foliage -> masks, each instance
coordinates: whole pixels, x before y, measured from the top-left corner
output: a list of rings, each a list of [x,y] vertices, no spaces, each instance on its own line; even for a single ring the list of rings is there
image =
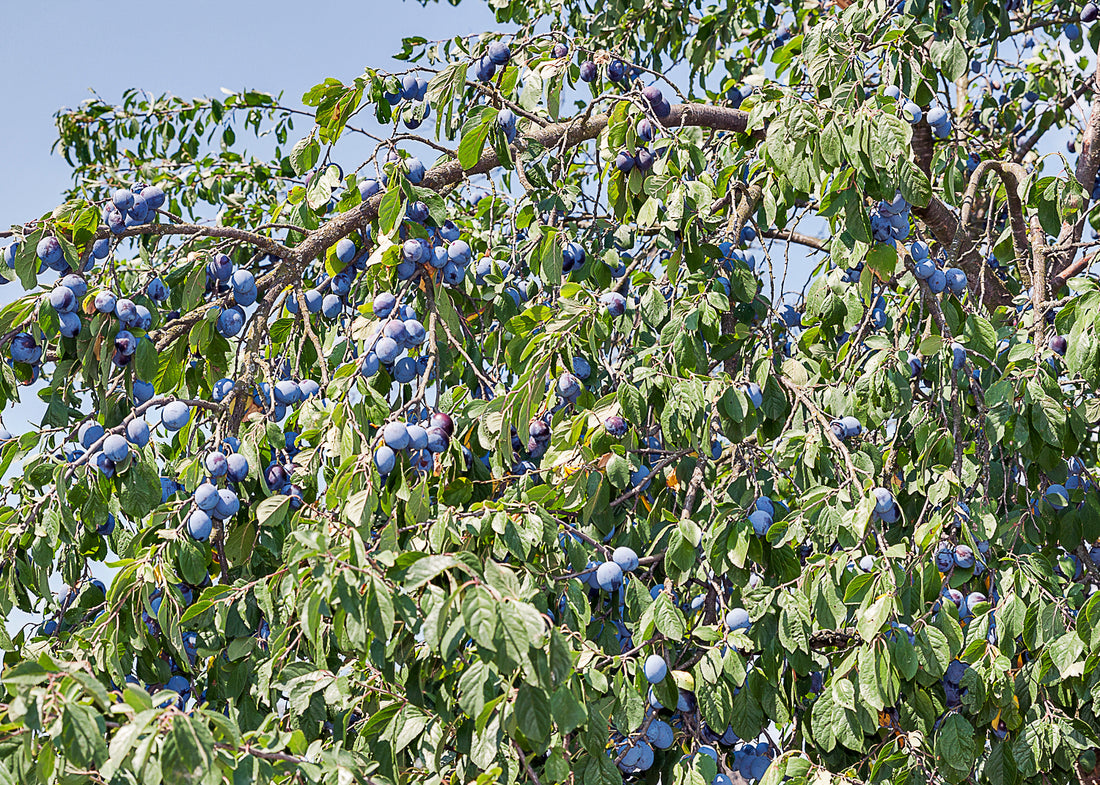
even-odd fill
[[[72,165],[75,184],[57,209],[13,227],[0,272],[25,291],[2,309],[4,409],[27,387],[41,398],[43,419],[0,445],[0,608],[42,614],[43,623],[0,638],[4,654],[0,783],[590,783],[1063,782],[1094,781],[1100,687],[1100,505],[1096,424],[1100,417],[1100,287],[1088,271],[1100,164],[1096,6],[969,2],[778,4],[492,0],[506,33],[403,43],[410,72],[327,79],[304,95],[312,126],[272,94],[248,92],[192,101],[128,92],[118,106],[96,99],[57,114],[58,148]],[[368,161],[342,161],[349,136],[377,145]],[[59,573],[70,590],[55,597],[47,581]]]

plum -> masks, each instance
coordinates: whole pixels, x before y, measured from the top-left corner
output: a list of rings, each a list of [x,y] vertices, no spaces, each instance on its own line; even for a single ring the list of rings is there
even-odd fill
[[[190,420],[191,416],[190,406],[184,401],[175,400],[168,403],[162,408],[161,415],[161,421],[168,430],[177,431],[185,427]]]
[[[732,608],[727,613],[725,617],[725,624],[731,631],[738,630],[743,630],[747,632],[751,627],[751,622],[748,612],[742,608]]]
[[[213,526],[213,522],[209,514],[205,511],[200,509],[192,511],[187,520],[187,532],[194,540],[201,541],[206,541],[211,535]]]
[[[664,658],[657,654],[651,654],[645,661],[643,668],[646,679],[652,684],[658,683],[664,680],[668,672],[668,666]]]
[[[150,439],[150,432],[148,424],[142,417],[137,417],[128,422],[126,428],[126,436],[129,441],[138,447],[143,447],[147,445]]]
[[[511,54],[507,44],[500,41],[495,41],[490,43],[487,51],[487,56],[492,63],[497,66],[504,66],[509,62]]]

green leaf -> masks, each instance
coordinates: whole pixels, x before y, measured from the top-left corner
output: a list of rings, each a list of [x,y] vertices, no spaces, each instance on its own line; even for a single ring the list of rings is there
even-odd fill
[[[1038,386],[1031,383],[1028,388],[1035,393],[1035,398],[1029,410],[1032,424],[1046,443],[1055,447],[1061,447],[1066,425],[1066,413],[1061,403],[1039,390]]]
[[[424,730],[427,724],[427,716],[422,710],[408,703],[398,712],[391,727],[391,736],[395,753],[401,751],[419,736]]]
[[[130,756],[132,750],[142,734],[152,720],[157,716],[158,712],[154,710],[146,710],[137,714],[130,723],[125,724],[116,730],[111,739],[109,750],[110,757],[102,767],[100,772],[104,778],[109,780],[123,765]]]
[[[379,206],[378,214],[380,229],[384,235],[392,236],[404,216],[404,202],[401,188],[390,188],[384,194]]]
[[[1064,679],[1083,675],[1084,661],[1079,659],[1085,650],[1085,645],[1077,633],[1071,631],[1061,636],[1050,645],[1050,653],[1051,659]]]
[[[863,640],[870,640],[876,637],[883,627],[888,616],[893,609],[893,597],[889,595],[884,595],[873,601],[870,605],[860,612],[857,618],[857,630]]]
[[[119,500],[122,511],[134,519],[141,519],[160,504],[162,494],[160,475],[150,447],[142,449],[134,449],[132,463],[124,475]]]
[[[537,249],[538,265],[534,268],[550,286],[558,286],[562,276],[563,258],[562,249],[557,240],[557,231],[552,228],[545,227],[541,229],[543,234]]]
[[[656,287],[647,287],[641,302],[641,311],[643,320],[652,327],[656,328],[661,326],[668,317],[669,309],[666,301]]]
[[[464,89],[468,63],[464,58],[459,61],[449,64],[433,78],[429,83],[426,95],[426,100],[436,111],[441,118],[446,118],[446,127],[449,127],[453,111],[455,97],[461,95]],[[445,123],[437,123],[437,139],[441,128]]]
[[[291,150],[290,161],[295,174],[300,176],[312,169],[316,164],[320,154],[320,144],[310,135],[298,141]]]
[[[932,194],[931,185],[927,175],[908,158],[903,156],[899,161],[899,173],[900,191],[905,199],[915,207],[924,208],[929,204]]]
[[[156,378],[159,365],[159,357],[156,347],[150,339],[144,338],[138,344],[135,355],[135,374],[137,379],[150,380]]]
[[[551,696],[550,702],[551,708],[551,715],[561,733],[569,733],[578,728],[584,727],[588,718],[588,714],[584,704],[574,694],[568,685],[561,685]]]
[[[95,766],[101,766],[108,758],[108,748],[105,740],[106,726],[103,718],[86,705],[66,702],[62,709],[60,744],[66,758],[80,768],[86,768],[89,763]]]
[[[498,622],[497,603],[485,589],[480,586],[476,586],[466,593],[462,606],[462,613],[468,633],[478,644],[492,651],[497,650],[495,642]]]
[[[24,290],[34,289],[37,285],[37,274],[39,266],[39,260],[36,254],[36,244],[46,233],[40,230],[27,235],[19,245],[15,257],[15,271]]]
[[[653,616],[656,627],[664,636],[674,641],[680,641],[683,637],[686,627],[682,612],[674,605],[668,592],[660,592],[653,605]]]
[[[371,581],[371,589],[367,604],[367,615],[368,625],[376,638],[387,641],[392,638],[396,622],[396,617],[393,598],[389,589],[384,582],[377,577],[373,577]]]
[[[546,694],[541,690],[528,684],[522,684],[519,689],[516,697],[514,709],[518,728],[528,740],[541,747],[548,743],[551,724],[551,704]]]
[[[258,504],[256,515],[257,523],[260,527],[275,528],[282,524],[286,518],[290,508],[291,497],[281,494],[266,498]]]
[[[912,126],[900,118],[891,114],[881,113],[875,116],[874,127],[874,141],[876,154],[876,164],[884,166],[891,160],[895,158],[908,161],[909,146],[912,136]]]
[[[181,542],[178,560],[181,576],[188,584],[199,585],[204,581],[207,575],[208,556],[206,546],[200,544],[189,538],[184,538]]]
[[[934,677],[941,677],[946,671],[947,667],[954,655],[949,646],[946,635],[937,628],[929,625],[921,629],[916,636],[917,651],[923,667]]]
[[[880,712],[884,707],[883,690],[879,688],[876,649],[873,645],[867,645],[860,648],[857,659],[858,663],[857,671],[860,689],[860,698],[866,701],[871,708]]]
[[[458,160],[463,169],[468,170],[474,168],[480,159],[490,130],[496,122],[498,110],[492,108],[488,108],[476,117],[474,123],[468,123],[464,126],[458,152]]]
[[[792,593],[785,596],[782,612],[780,613],[778,636],[780,641],[787,650],[810,653],[809,636],[812,627],[811,612],[808,599],[802,593]]]
[[[733,693],[731,688],[724,678],[720,678],[703,689],[698,689],[696,693],[700,711],[704,719],[711,728],[725,728],[730,724],[733,708]],[[695,684],[699,685],[699,680],[697,675]]]
[[[606,466],[606,470],[608,478],[614,487],[620,489],[627,488],[631,483],[632,470],[629,462],[622,457],[616,454],[612,454],[609,459]]]
[[[997,334],[991,323],[982,316],[975,314],[968,314],[966,320],[964,331],[965,340],[967,347],[991,360],[995,358],[996,352]]]
[[[974,729],[966,719],[958,714],[951,714],[944,721],[935,740],[935,749],[937,758],[948,771],[943,773],[953,782],[961,781],[969,772],[974,762],[975,754]]]
[[[312,176],[306,187],[306,203],[311,210],[317,211],[328,204],[340,182],[340,172],[337,166],[329,165]]]
[[[931,41],[929,49],[932,61],[942,72],[944,78],[949,82],[953,82],[965,73],[969,66],[969,60],[962,42],[956,36],[951,36],[938,37]]]
[[[408,567],[404,576],[404,583],[406,590],[412,591],[431,581],[441,573],[458,565],[458,561],[454,557],[447,555],[436,555],[422,557]]]
[[[161,757],[161,768],[165,785],[192,785],[196,783],[214,783],[221,778],[214,760],[214,740],[205,724],[190,717],[177,715],[173,720],[171,729],[164,740]]]
[[[497,651],[502,653],[518,664],[526,661],[528,651],[537,638],[541,638],[542,632],[541,618],[536,611],[532,621],[531,614],[532,609],[525,603],[506,598],[496,607],[499,615],[497,633],[494,639]]]
[[[1015,761],[1012,755],[1011,746],[1004,742],[993,742],[983,768],[983,778],[990,783],[1014,783],[1018,781],[1018,772]]]

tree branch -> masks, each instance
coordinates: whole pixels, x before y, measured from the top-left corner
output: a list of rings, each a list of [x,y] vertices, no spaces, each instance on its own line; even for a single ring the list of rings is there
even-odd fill
[[[140,235],[153,235],[160,236],[179,235],[221,238],[233,240],[251,245],[262,251],[284,259],[294,256],[294,250],[283,245],[272,239],[257,233],[233,227],[219,226],[207,226],[186,224],[147,224],[131,227],[118,234],[111,233],[106,227],[101,227],[97,233],[96,238],[122,238]]]
[[[355,208],[334,218],[308,235],[295,249],[300,259],[306,261],[313,259],[337,241],[361,226],[375,220],[383,194],[378,194]],[[660,121],[666,127],[695,126],[727,131],[744,132],[748,130],[748,113],[730,108],[699,104],[680,104],[673,107],[669,116]],[[601,114],[585,119],[554,123],[534,130],[525,137],[529,141],[535,141],[547,149],[559,146],[572,147],[597,137],[608,125],[609,115]],[[472,175],[485,174],[501,164],[495,150],[488,149],[471,169],[465,171],[457,160],[447,161],[432,168],[426,173],[421,185],[436,191],[455,184]]]
[[[803,245],[821,251],[828,251],[829,247],[827,241],[808,235],[791,230],[775,230],[770,229],[761,231],[761,236],[768,239],[773,239]]]
[[[1096,254],[1090,254],[1074,261],[1068,265],[1051,279],[1050,290],[1053,293],[1058,292],[1065,284],[1070,279],[1088,268],[1096,259]]]
[[[1019,185],[1028,177],[1023,165],[1013,163],[990,160],[981,162],[971,176],[962,203],[961,224],[969,233],[970,215],[977,192],[986,173],[992,171],[1000,177],[1005,189],[1011,226],[1016,267],[1025,287],[1031,285],[1031,270],[1027,264],[1030,244],[1027,223],[1019,193]]]
[[[970,288],[976,297],[980,297],[981,287],[985,287],[983,301],[988,308],[992,309],[1000,305],[1007,305],[1011,300],[1011,296],[1000,280],[994,276],[982,260],[977,247],[958,217],[938,198],[932,197],[927,207],[922,208],[914,207],[913,211],[922,219],[938,242],[945,248],[951,249],[952,255],[959,267],[967,273]]]

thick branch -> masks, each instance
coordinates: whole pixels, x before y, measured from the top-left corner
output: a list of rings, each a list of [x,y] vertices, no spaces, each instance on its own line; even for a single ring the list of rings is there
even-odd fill
[[[1047,285],[1046,234],[1041,225],[1037,215],[1033,215],[1030,220],[1030,237],[1032,246],[1033,266],[1032,286],[1031,288],[1033,305],[1032,324],[1033,337],[1036,347],[1040,347],[1046,342],[1043,338],[1045,323],[1042,303],[1047,299]]]
[[[1089,117],[1084,128],[1082,147],[1075,171],[1075,177],[1085,193],[1084,201],[1080,206],[1080,218],[1072,225],[1064,223],[1056,244],[1066,250],[1051,256],[1049,269],[1058,271],[1055,275],[1055,281],[1063,281],[1071,275],[1063,275],[1073,262],[1076,251],[1076,243],[1080,242],[1084,229],[1090,200],[1100,166],[1100,61],[1090,83],[1094,91]]]
[[[318,256],[330,246],[359,227],[375,219],[382,197],[380,193],[354,209],[340,215],[308,235],[295,249],[304,262]],[[742,133],[748,129],[748,113],[730,108],[699,104],[680,104],[673,107],[669,116],[661,121],[665,127],[695,126]],[[607,127],[609,115],[602,114],[583,119],[551,124],[534,130],[526,136],[527,142],[534,141],[548,149],[560,146],[572,147],[595,138]],[[449,161],[436,166],[427,172],[421,186],[439,191],[472,175],[487,173],[501,164],[495,151],[489,148],[471,169],[464,171],[459,161]]]
[[[931,177],[931,167],[933,156],[933,141],[930,127],[927,122],[921,122],[913,126],[913,133],[911,141],[911,147],[914,153],[915,161],[917,165],[927,176]]]
[[[942,201],[933,196],[926,208],[913,207],[913,211],[923,220],[932,234],[943,247],[954,250],[954,257],[959,267],[966,272],[972,292],[977,298],[984,282],[985,289],[983,301],[991,310],[1000,305],[1007,305],[1011,300],[1011,296],[999,279],[992,275],[982,260],[977,247],[961,222]]]
[[[1020,183],[1026,178],[1027,174],[1023,167],[1018,164],[988,160],[980,163],[971,176],[962,203],[961,223],[969,232],[971,210],[979,188],[986,173],[992,170],[999,176],[1005,188],[1012,234],[1016,268],[1025,286],[1031,286],[1031,269],[1027,264],[1030,244],[1027,222],[1019,192]]]
[[[731,215],[730,233],[732,237],[739,239],[743,228],[749,217],[755,211],[758,204],[763,195],[762,189],[757,185],[751,185]],[[732,292],[728,295],[729,307],[721,315],[721,327],[723,336],[735,334],[737,321],[733,314],[734,298]],[[724,360],[724,371],[731,376],[736,373],[737,357],[732,355]]]
[[[1077,163],[1075,174],[1077,181],[1087,192],[1091,193],[1096,177],[1097,170],[1100,169],[1100,95],[1092,101],[1089,119],[1086,124],[1081,150]]]
[[[965,223],[961,222],[941,200],[933,196],[925,208],[914,207],[913,212],[923,220],[934,237],[945,248],[950,249],[960,268],[966,272],[971,290],[976,299],[980,297],[990,310],[1010,302],[1011,298],[999,279],[992,275],[983,261]],[[932,142],[930,129],[925,122],[915,127],[911,144],[917,165],[931,179]]]
[[[1057,292],[1065,285],[1066,281],[1087,269],[1095,260],[1095,254],[1081,257],[1068,265],[1068,266],[1051,279],[1050,292]]]
[[[185,235],[228,239],[252,245],[260,250],[284,259],[295,255],[293,250],[261,234],[233,227],[217,226],[206,226],[185,223],[183,224],[147,224],[131,227],[116,235],[102,227],[97,234],[98,238],[130,237],[137,235],[155,235],[159,236],[176,235]]]

